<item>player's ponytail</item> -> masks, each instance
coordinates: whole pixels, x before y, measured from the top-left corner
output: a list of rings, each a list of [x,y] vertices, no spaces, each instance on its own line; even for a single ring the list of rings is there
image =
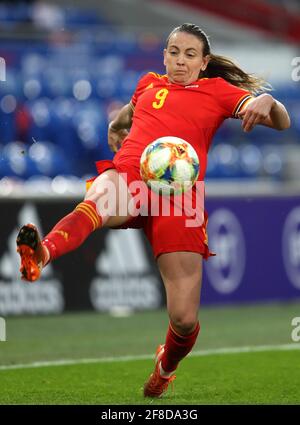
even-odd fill
[[[210,59],[208,64],[206,70],[201,72],[199,77],[205,77],[210,78],[217,77],[221,77],[225,80],[233,85],[240,87],[249,91],[254,94],[257,94],[264,91],[271,89],[271,86],[263,79],[251,74],[245,72],[236,64],[232,60],[227,57],[213,54],[210,54]]]
[[[203,56],[209,55],[210,59],[206,69],[199,74],[199,78],[208,78],[221,77],[229,83],[247,90],[254,94],[257,94],[263,91],[270,90],[271,88],[270,84],[263,79],[251,74],[245,72],[236,64],[230,59],[228,57],[212,54],[210,43],[208,37],[205,33],[199,26],[189,23],[185,23],[180,26],[175,28],[170,34],[167,39],[167,45],[172,35],[177,32],[185,32],[195,36],[203,43]]]

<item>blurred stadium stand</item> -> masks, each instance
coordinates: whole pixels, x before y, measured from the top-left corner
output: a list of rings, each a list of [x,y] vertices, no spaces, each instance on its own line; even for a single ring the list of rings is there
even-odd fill
[[[221,303],[299,299],[300,289],[300,166],[300,65],[299,42],[287,41],[283,32],[259,31],[255,25],[245,25],[198,6],[207,2],[197,1],[197,9],[189,2],[133,0],[55,0],[50,2],[32,1],[0,2],[0,200],[6,219],[1,222],[0,271],[0,314],[54,313],[87,309],[105,311],[117,307],[150,309],[164,304],[164,293],[151,252],[141,233],[131,230],[117,232],[106,229],[91,236],[88,242],[69,256],[65,256],[46,268],[42,285],[32,286],[21,283],[18,269],[19,259],[15,249],[15,240],[20,225],[33,221],[44,234],[81,199],[84,193],[84,180],[95,173],[94,161],[113,157],[107,146],[107,125],[119,108],[129,100],[140,76],[149,71],[164,73],[162,54],[166,37],[172,28],[184,22],[196,22],[209,34],[213,52],[232,57],[246,70],[264,77],[273,85],[275,97],[286,105],[292,120],[292,128],[282,133],[259,125],[249,134],[243,133],[239,120],[227,120],[217,133],[209,155],[206,186],[210,247],[218,255],[204,265],[204,278],[210,285],[204,285],[203,303]],[[291,14],[291,1],[267,0],[271,7],[283,7]],[[251,4],[249,0],[234,0],[233,4]],[[273,14],[264,17],[270,29]],[[210,6],[218,3],[212,0]]]
[[[204,10],[226,18],[232,21],[240,23],[248,27],[252,27],[269,35],[285,39],[290,42],[300,42],[300,13],[299,8],[294,7],[291,11],[291,1],[247,0],[231,0],[229,8],[228,3],[215,0],[175,0],[175,3],[183,4],[195,9]]]
[[[190,7],[176,11],[173,2],[151,2],[145,14],[146,1],[110,2],[86,2],[91,8],[76,7],[83,2],[66,2],[67,7],[62,7],[60,2],[0,2],[0,55],[6,61],[6,81],[0,82],[0,178],[35,179],[39,176],[49,178],[62,174],[81,178],[95,173],[94,160],[113,157],[107,146],[107,126],[116,110],[129,100],[140,76],[150,70],[163,73],[162,56],[165,36],[174,25],[188,19],[198,22],[198,16],[193,7],[202,7],[201,15],[205,28],[212,37],[214,51],[232,52],[231,56],[235,57],[256,70],[258,62],[263,67],[265,58],[271,71],[270,79],[274,87],[274,96],[285,104],[291,115],[292,128],[282,133],[260,126],[248,134],[244,134],[238,121],[228,120],[218,132],[211,150],[207,178],[221,180],[241,179],[283,181],[299,178],[300,173],[294,159],[300,152],[299,136],[300,128],[299,112],[300,90],[299,82],[291,80],[291,61],[295,48],[277,41],[278,33],[275,34],[276,44],[270,38],[270,33],[266,37],[248,28],[241,32],[240,27],[224,22],[221,38],[218,17],[214,25],[212,15],[206,14],[208,1],[175,1]],[[238,32],[259,45],[243,44],[242,36],[238,45],[236,36]],[[260,2],[234,1],[238,3],[258,8]],[[284,7],[271,1],[263,6],[275,9]],[[131,27],[125,26],[132,23],[134,9],[134,22],[139,22],[139,26]],[[210,6],[221,6],[221,2],[209,1]],[[267,47],[268,59],[264,56]]]

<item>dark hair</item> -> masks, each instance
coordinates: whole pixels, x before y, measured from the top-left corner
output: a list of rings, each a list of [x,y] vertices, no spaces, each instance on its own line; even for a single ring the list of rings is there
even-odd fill
[[[197,25],[189,23],[185,23],[173,29],[166,41],[166,46],[167,46],[172,35],[178,32],[184,32],[195,36],[203,43],[203,56],[210,56],[209,62],[205,70],[200,72],[199,78],[206,78],[221,77],[228,82],[234,85],[242,88],[256,94],[266,90],[270,90],[271,86],[263,79],[251,74],[245,72],[229,58],[224,56],[212,54],[209,39],[205,32]]]

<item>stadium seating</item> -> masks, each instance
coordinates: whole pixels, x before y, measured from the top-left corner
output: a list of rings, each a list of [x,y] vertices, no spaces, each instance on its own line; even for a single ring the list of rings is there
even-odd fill
[[[1,147],[0,178],[12,175],[26,180],[32,176],[52,177],[63,173],[81,177],[87,174],[94,174],[94,160],[113,158],[107,144],[107,127],[112,109],[128,102],[141,75],[149,70],[162,72],[161,53],[163,46],[156,38],[120,34],[106,26],[97,27],[104,22],[87,12],[78,12],[75,8],[63,16],[66,28],[83,25],[72,41],[65,42],[37,41],[31,42],[7,40],[0,42],[1,54],[5,58],[7,69],[7,81],[0,83],[0,143]],[[288,82],[275,88],[274,95],[285,104],[290,111],[293,123],[291,129],[282,133],[258,125],[251,133],[242,133],[239,120],[227,120],[217,133],[210,153],[207,178],[264,178],[277,179],[284,178],[285,161],[284,146],[299,144],[300,121],[299,116],[300,84]],[[0,20],[10,25],[29,16],[28,6],[21,5],[13,11],[9,6],[0,5]],[[86,24],[97,25],[96,33],[84,30]]]

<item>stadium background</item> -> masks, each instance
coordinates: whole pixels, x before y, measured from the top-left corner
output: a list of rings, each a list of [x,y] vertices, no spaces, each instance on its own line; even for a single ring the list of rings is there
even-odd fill
[[[19,259],[15,251],[15,238],[20,225],[34,221],[44,234],[82,199],[86,179],[95,174],[94,160],[113,157],[107,146],[107,125],[119,108],[129,100],[140,76],[149,70],[163,73],[162,54],[165,38],[173,27],[184,22],[198,23],[210,36],[213,52],[233,57],[245,70],[262,75],[272,84],[274,97],[283,102],[290,113],[292,125],[287,131],[279,132],[260,126],[248,134],[242,133],[240,121],[228,120],[217,133],[210,153],[206,184],[210,247],[219,255],[205,263],[201,315],[204,328],[197,344],[199,350],[283,344],[291,344],[292,319],[300,316],[300,82],[300,4],[292,0],[233,0],[228,8],[218,1],[120,1],[28,1],[0,2],[0,96],[0,203],[1,207],[0,284],[0,316],[6,319],[7,342],[0,342],[1,373],[15,373],[19,370],[7,372],[6,366],[40,361],[148,354],[153,351],[157,337],[163,338],[162,325],[167,323],[164,290],[149,248],[142,234],[135,230],[104,231],[91,236],[82,248],[58,260],[46,268],[40,283],[32,285],[22,283],[18,273]],[[243,397],[230,392],[226,399],[214,394],[175,399],[170,402],[300,402],[299,388],[280,389],[269,399],[262,391],[267,379],[262,372],[261,393],[246,389]],[[7,389],[0,403],[64,403],[138,402],[134,395],[99,398],[92,392],[89,397],[75,395],[71,399],[47,396],[32,390],[32,396],[14,394],[14,380],[7,375]],[[283,377],[296,380],[291,367]],[[274,381],[281,370],[277,364],[274,368]],[[125,342],[123,333],[131,334]]]

